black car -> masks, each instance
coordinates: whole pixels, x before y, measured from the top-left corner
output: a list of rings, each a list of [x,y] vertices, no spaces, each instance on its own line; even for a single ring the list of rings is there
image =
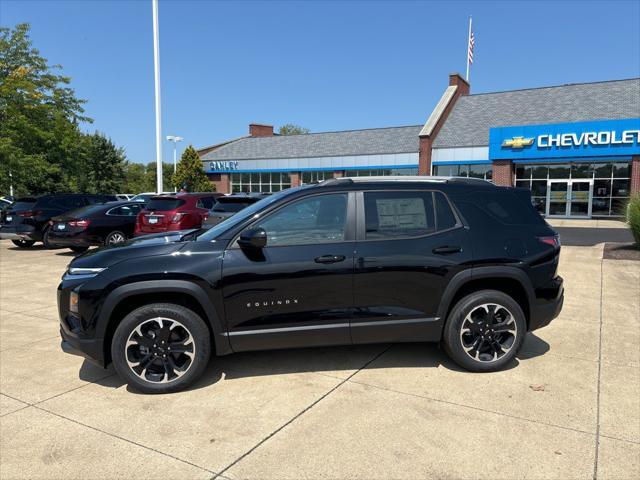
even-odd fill
[[[48,239],[51,246],[60,246],[67,247],[76,252],[86,251],[90,246],[111,245],[121,243],[133,236],[137,214],[144,208],[145,204],[137,201],[122,201],[92,205],[71,211],[51,219]]]
[[[202,228],[207,229],[221,222],[234,215],[245,208],[257,202],[266,196],[264,195],[235,194],[233,195],[218,197],[211,210],[210,210],[206,219],[202,224]]]
[[[50,223],[51,218],[65,212],[92,204],[103,203],[116,200],[115,195],[83,194],[53,194],[36,197],[28,197],[18,200],[5,214],[0,225],[0,239],[11,239],[16,246],[23,247],[31,247],[36,241],[42,241],[46,248],[51,247],[49,243]]]
[[[532,207],[528,190],[500,187],[477,179],[401,177],[376,180],[364,178],[336,179],[282,191],[256,203],[205,232],[194,230],[153,235],[119,245],[91,251],[73,260],[59,287],[58,296],[63,350],[81,355],[103,366],[113,362],[118,375],[143,392],[168,392],[182,389],[197,379],[206,367],[211,354],[224,355],[242,351],[311,346],[400,342],[440,342],[453,360],[468,370],[482,372],[499,370],[512,362],[527,332],[545,326],[559,314],[563,301],[563,280],[557,275],[560,247],[558,236]]]

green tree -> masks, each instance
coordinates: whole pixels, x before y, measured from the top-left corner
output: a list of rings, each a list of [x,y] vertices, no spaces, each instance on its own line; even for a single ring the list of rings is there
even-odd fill
[[[215,186],[209,182],[208,178],[205,173],[203,167],[202,162],[193,146],[189,145],[184,151],[178,164],[176,173],[173,177],[173,185],[179,190],[185,187],[188,192],[204,192],[215,191]]]
[[[293,124],[289,123],[281,126],[278,131],[279,135],[293,135],[306,134],[311,131],[307,128],[303,127]]]
[[[29,24],[19,24],[13,29],[0,26],[0,191],[8,192],[11,173],[16,194],[37,193],[59,190],[70,190],[77,187],[76,168],[82,159],[82,134],[78,127],[79,123],[92,121],[84,113],[83,105],[86,101],[76,98],[74,91],[68,87],[70,79],[57,73],[59,66],[49,66],[46,61],[32,45],[29,35]]]
[[[120,193],[125,185],[125,178],[124,180],[126,161],[126,156],[123,149],[116,147],[114,143],[109,138],[98,132],[93,133],[95,134],[85,136],[84,141],[85,147],[83,167],[84,173],[78,180],[79,183],[87,183],[79,186],[79,190],[91,193]]]

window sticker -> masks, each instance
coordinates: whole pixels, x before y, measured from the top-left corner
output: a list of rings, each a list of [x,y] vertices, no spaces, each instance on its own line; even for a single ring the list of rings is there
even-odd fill
[[[426,212],[422,198],[396,198],[394,199],[376,199],[376,205],[378,216],[378,224],[380,230],[400,230],[426,228],[427,224]]]

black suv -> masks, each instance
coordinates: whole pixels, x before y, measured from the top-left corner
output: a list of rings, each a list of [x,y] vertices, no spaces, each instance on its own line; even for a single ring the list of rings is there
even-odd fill
[[[0,239],[11,239],[17,247],[31,247],[36,241],[42,241],[45,247],[51,247],[49,242],[50,224],[51,217],[92,204],[103,203],[116,200],[115,195],[88,194],[52,194],[38,197],[30,197],[17,200],[3,216],[0,226]]]
[[[482,372],[498,370],[513,360],[527,332],[545,326],[558,315],[563,303],[563,281],[557,274],[560,247],[558,237],[534,209],[527,190],[498,187],[482,180],[454,178],[341,178],[286,190],[261,200],[207,231],[193,230],[152,235],[90,252],[73,260],[57,289],[63,349],[105,366],[112,361],[119,375],[139,391],[159,393],[184,389],[204,372],[211,354],[224,355],[241,351],[328,345],[361,344],[383,342],[440,342],[453,360],[466,369]]]

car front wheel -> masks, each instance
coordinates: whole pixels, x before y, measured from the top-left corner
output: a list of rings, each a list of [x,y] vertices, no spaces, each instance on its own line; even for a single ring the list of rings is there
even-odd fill
[[[484,290],[467,295],[458,301],[448,316],[443,335],[443,342],[445,350],[456,363],[467,370],[479,372],[488,372],[502,369],[514,359],[523,341],[526,331],[526,320],[521,307],[513,298],[500,291]]]
[[[117,373],[131,386],[144,393],[169,393],[184,389],[201,376],[209,361],[211,350],[211,341],[208,328],[204,322],[195,312],[180,305],[159,303],[142,306],[128,314],[117,327],[111,346],[112,359]]]

